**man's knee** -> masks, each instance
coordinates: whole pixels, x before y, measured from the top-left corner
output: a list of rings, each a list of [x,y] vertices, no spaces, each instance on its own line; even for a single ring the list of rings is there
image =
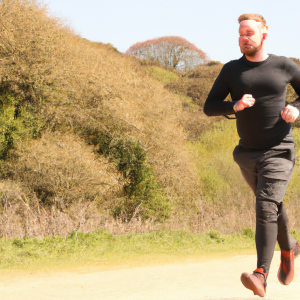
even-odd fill
[[[262,200],[262,199],[257,198],[256,201],[256,218],[257,222],[263,225],[263,224],[277,222],[278,216],[278,206],[275,202]]]
[[[282,180],[267,178],[263,178],[259,183],[257,187],[256,193],[256,197],[261,200],[269,201],[273,201],[279,205],[282,201],[285,195],[286,189],[288,184],[288,180]]]

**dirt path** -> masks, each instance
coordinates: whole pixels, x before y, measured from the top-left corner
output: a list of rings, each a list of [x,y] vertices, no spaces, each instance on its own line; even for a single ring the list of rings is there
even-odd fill
[[[251,294],[252,292],[244,288],[240,283],[239,278],[242,271],[252,271],[255,266],[256,259],[255,255],[244,255],[228,258],[215,259],[210,261],[190,264],[185,264],[158,266],[100,272],[93,270],[77,272],[37,275],[31,275],[19,277],[7,278],[0,283],[0,300],[37,300],[42,299],[61,300],[92,300],[96,299],[107,300],[189,300],[216,299],[259,299]],[[294,299],[299,299],[300,283],[300,259],[296,261],[296,275],[294,281],[288,286],[281,286],[276,277],[276,272],[279,265],[279,251],[274,256],[271,272],[269,276],[266,299],[279,299],[283,300]]]

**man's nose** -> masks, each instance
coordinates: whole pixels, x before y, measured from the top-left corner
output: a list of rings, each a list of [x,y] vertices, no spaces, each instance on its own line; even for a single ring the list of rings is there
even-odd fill
[[[249,41],[249,37],[248,36],[244,36],[243,39],[244,42],[248,42]]]

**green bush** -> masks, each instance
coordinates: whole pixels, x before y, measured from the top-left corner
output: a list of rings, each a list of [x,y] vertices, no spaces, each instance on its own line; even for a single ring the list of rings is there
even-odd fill
[[[2,107],[0,110],[0,159],[5,159],[8,155],[11,150],[15,148],[16,141],[21,140],[30,139],[39,137],[41,132],[43,129],[43,123],[40,119],[35,116],[34,111],[29,108],[31,107],[21,106],[19,104],[19,100],[13,97],[9,96],[1,96],[0,100],[2,103]]]
[[[125,201],[114,206],[112,210],[112,215],[119,218],[122,214],[129,218],[135,214],[137,208],[139,208],[139,213],[145,218],[155,218],[159,221],[162,221],[169,217],[171,210],[169,201],[163,194],[154,176],[152,166],[147,163],[147,154],[138,140],[127,137],[113,137],[106,133],[100,132],[99,134],[95,133],[90,140],[90,142],[98,146],[98,153],[110,158],[116,165],[118,171],[122,173],[122,175],[126,182],[124,186],[125,197]]]
[[[22,241],[16,237],[12,240],[12,245],[16,246],[18,248],[23,248],[24,245]]]
[[[206,232],[207,236],[211,239],[214,240],[219,243],[224,243],[225,240],[222,237],[220,233],[214,230],[209,230],[211,231]]]
[[[249,237],[254,239],[255,237],[255,233],[252,228],[248,227],[247,228],[243,228],[241,232],[242,235]]]

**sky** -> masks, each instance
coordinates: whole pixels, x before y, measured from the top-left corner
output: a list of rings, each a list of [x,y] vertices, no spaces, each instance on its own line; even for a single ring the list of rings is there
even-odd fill
[[[290,57],[300,58],[300,0],[253,0],[249,1],[235,0],[83,0],[45,0],[52,14],[67,19],[77,33],[83,37],[92,41],[110,43],[116,47],[120,52],[125,52],[132,44],[163,36],[179,36],[185,38],[207,54],[211,59],[225,63],[241,56],[238,44],[238,17],[244,13],[258,13],[264,16],[269,27],[268,36],[266,42],[266,49],[268,53]]]

